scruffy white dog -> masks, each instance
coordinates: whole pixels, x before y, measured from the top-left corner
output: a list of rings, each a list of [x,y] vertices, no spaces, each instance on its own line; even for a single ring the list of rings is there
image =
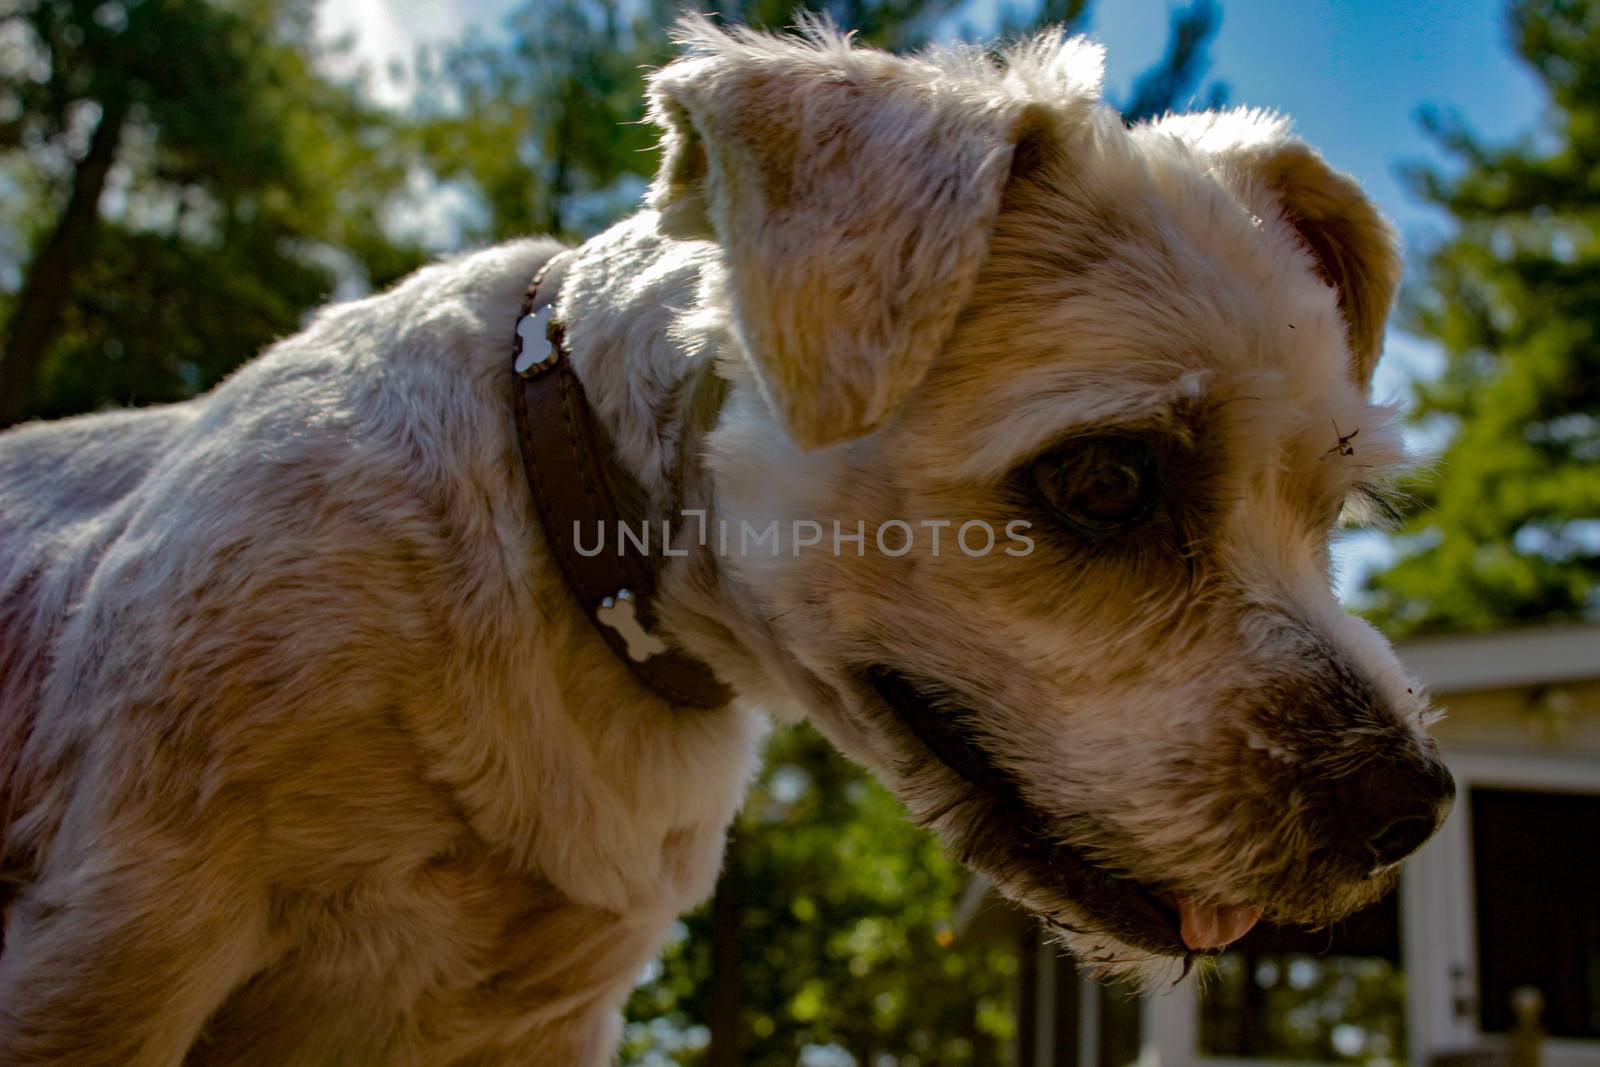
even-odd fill
[[[810,721],[1085,959],[1153,979],[1242,935],[1258,919],[1325,924],[1374,899],[1447,808],[1453,787],[1421,729],[1430,715],[1380,636],[1342,611],[1329,590],[1328,534],[1342,508],[1380,503],[1398,436],[1366,394],[1400,269],[1391,231],[1355,186],[1262,112],[1187,114],[1128,129],[1099,101],[1100,51],[1047,34],[993,59],[973,49],[896,59],[823,31],[785,40],[686,23],[687,54],[651,79],[667,154],[649,206],[570,256],[556,310],[590,400],[654,513],[701,509],[723,529],[828,529],[772,552],[706,542],[660,563],[659,635],[711,666],[738,697],[720,711],[674,708],[647,691],[601,638],[555,566],[524,481],[512,411],[509,342],[525,287],[557,245],[518,242],[423,270],[388,293],[330,309],[196,402],[25,427],[0,437],[0,793],[7,906],[0,970],[0,1060],[9,1065],[600,1063],[613,1054],[620,1002],[672,918],[707,897],[762,736],[762,707]],[[684,390],[708,373],[726,380],[725,397],[699,416]]]

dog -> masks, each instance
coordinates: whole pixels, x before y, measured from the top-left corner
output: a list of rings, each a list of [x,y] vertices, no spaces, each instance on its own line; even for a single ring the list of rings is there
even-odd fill
[[[775,37],[687,20],[683,55],[650,77],[650,116],[664,131],[664,159],[644,210],[574,250],[526,239],[425,268],[386,293],[330,308],[197,401],[19,427],[0,438],[0,781],[7,908],[0,968],[0,1060],[12,1065],[605,1063],[615,1053],[621,1001],[672,919],[710,895],[730,822],[758,760],[767,714],[807,719],[1091,967],[1155,983],[1243,935],[1258,919],[1323,926],[1378,898],[1447,812],[1454,787],[1425,731],[1435,712],[1377,632],[1343,611],[1330,590],[1329,535],[1342,513],[1382,511],[1404,453],[1392,409],[1371,403],[1369,385],[1402,266],[1392,230],[1362,193],[1268,112],[1178,114],[1129,128],[1100,100],[1101,50],[1051,33],[995,53],[951,47],[904,58],[857,46],[824,26]],[[509,358],[519,309],[560,320],[560,349],[652,524],[688,515],[653,556],[653,606],[620,655],[560,565],[522,467]],[[646,639],[705,668],[734,696],[720,708],[677,707],[640,679]],[[524,289],[560,254],[558,296],[536,313]]]

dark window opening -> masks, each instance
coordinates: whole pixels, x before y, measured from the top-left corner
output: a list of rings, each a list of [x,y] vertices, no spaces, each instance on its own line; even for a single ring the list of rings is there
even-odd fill
[[[1480,995],[1480,1023],[1485,1032],[1505,1032],[1513,1029],[1512,994],[1520,986],[1535,986],[1544,996],[1543,1028],[1555,1038],[1600,1039],[1600,854],[1600,796],[1475,788],[1470,793]]]
[[[1142,1042],[1142,1018],[1143,1002],[1136,987],[1126,983],[1109,983],[1101,985],[1099,993],[1098,1067],[1131,1067],[1140,1057]]]

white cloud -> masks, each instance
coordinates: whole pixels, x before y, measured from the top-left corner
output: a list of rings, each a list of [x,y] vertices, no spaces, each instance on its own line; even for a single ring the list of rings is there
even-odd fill
[[[353,53],[332,72],[349,76],[364,67],[370,72],[370,92],[382,104],[399,107],[410,101],[412,89],[408,81],[395,77],[391,68],[408,66],[419,46],[436,45],[458,39],[473,25],[493,29],[514,6],[517,0],[322,0],[317,15],[319,36],[328,41],[348,37],[354,41]]]
[[[384,104],[399,105],[405,102],[408,94],[404,86],[396,83],[386,72],[393,62],[409,60],[415,49],[414,39],[396,16],[389,0],[324,0],[317,11],[318,35],[327,40],[352,39],[354,45],[352,53],[335,66],[334,74],[348,75],[365,66],[371,73],[370,88],[375,98]]]

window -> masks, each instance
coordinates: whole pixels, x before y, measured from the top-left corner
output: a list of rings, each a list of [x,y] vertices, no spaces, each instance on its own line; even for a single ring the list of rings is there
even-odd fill
[[[1022,968],[1016,1063],[1024,1067],[1131,1067],[1139,1060],[1142,1047],[1143,1000],[1136,987],[1123,983],[1099,983],[1077,968],[1073,960],[1050,940],[1039,942],[1031,925],[1020,935],[1024,959],[1032,962]]]
[[[1137,988],[1124,983],[1100,984],[1098,991],[1097,1067],[1130,1067],[1139,1060],[1142,1046],[1142,1002]]]
[[[1398,905],[1393,895],[1329,930],[1314,933],[1262,924],[1216,960],[1216,976],[1204,981],[1199,1006],[1199,1040],[1202,1053],[1208,1056],[1380,1065],[1406,1062],[1404,975],[1399,962]]]
[[[1510,1003],[1514,989],[1534,986],[1544,994],[1543,1027],[1554,1037],[1600,1039],[1600,796],[1478,788],[1470,792],[1481,1024],[1485,1032],[1506,1032],[1515,1025]]]

